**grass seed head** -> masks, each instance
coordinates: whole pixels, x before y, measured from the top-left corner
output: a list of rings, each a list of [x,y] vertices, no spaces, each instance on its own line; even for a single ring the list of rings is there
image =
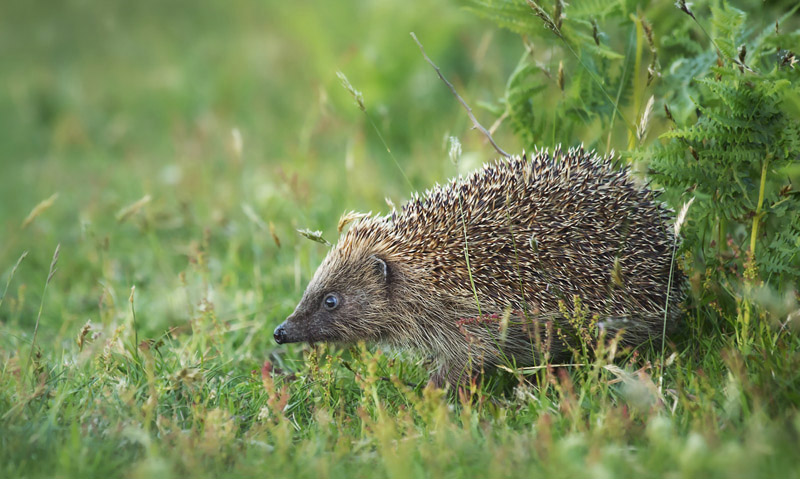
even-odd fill
[[[342,86],[351,94],[359,108],[362,112],[366,113],[365,101],[363,95],[361,91],[355,89],[346,76],[343,72],[337,70],[336,74],[340,81]]]
[[[32,210],[22,223],[21,228],[24,229],[29,225],[40,215],[52,206],[58,197],[58,193],[54,193],[53,195],[37,204]]]
[[[123,208],[117,213],[116,218],[117,222],[121,223],[127,220],[127,219],[141,210],[151,201],[152,197],[148,194],[140,199]]]

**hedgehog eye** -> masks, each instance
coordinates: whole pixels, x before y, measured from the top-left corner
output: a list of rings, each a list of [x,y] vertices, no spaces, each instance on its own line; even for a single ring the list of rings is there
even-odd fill
[[[329,293],[324,297],[323,302],[324,307],[330,311],[334,310],[339,306],[340,302],[338,295],[334,293]]]

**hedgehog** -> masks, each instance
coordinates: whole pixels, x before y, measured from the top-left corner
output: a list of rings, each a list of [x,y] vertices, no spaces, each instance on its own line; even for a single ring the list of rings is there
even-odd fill
[[[273,331],[278,344],[297,342],[376,343],[397,349],[415,351],[430,359],[434,369],[430,381],[440,387],[464,385],[500,365],[528,366],[567,359],[590,328],[595,337],[614,338],[633,349],[672,330],[678,319],[683,279],[679,269],[672,266],[675,237],[669,224],[670,212],[656,200],[650,188],[636,184],[626,168],[614,168],[613,157],[604,157],[581,148],[542,150],[491,162],[467,176],[412,196],[411,200],[386,216],[368,215],[354,222],[322,261],[293,313]],[[575,322],[576,308],[587,313],[592,321]]]

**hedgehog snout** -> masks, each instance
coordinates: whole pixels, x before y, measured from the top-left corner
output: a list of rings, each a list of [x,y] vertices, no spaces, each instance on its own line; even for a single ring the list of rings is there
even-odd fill
[[[273,335],[275,340],[278,344],[282,344],[286,342],[286,332],[285,330],[284,323],[281,323],[274,331],[274,335]]]
[[[297,336],[296,325],[293,326],[292,321],[296,315],[292,314],[274,330],[273,337],[278,344],[290,343],[300,341],[294,336]]]

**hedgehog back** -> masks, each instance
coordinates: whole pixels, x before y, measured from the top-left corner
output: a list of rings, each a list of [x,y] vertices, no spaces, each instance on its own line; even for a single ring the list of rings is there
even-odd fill
[[[673,242],[667,211],[656,201],[649,190],[634,183],[626,170],[616,169],[610,161],[578,148],[567,151],[537,152],[529,159],[525,156],[492,162],[469,176],[432,189],[406,203],[400,211],[383,217],[372,217],[359,221],[344,235],[337,246],[343,255],[363,248],[404,265],[420,295],[430,294],[466,301],[477,299],[483,313],[501,313],[509,307],[547,313],[559,312],[559,300],[570,310],[577,295],[593,314],[630,323],[624,328],[659,336],[667,292]]]

